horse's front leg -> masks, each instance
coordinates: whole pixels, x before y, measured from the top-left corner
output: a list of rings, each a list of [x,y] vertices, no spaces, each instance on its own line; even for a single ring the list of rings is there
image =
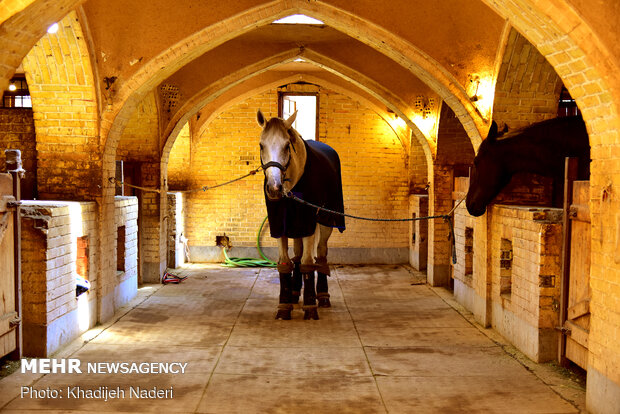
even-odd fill
[[[280,285],[280,291],[278,308],[276,316],[276,319],[290,320],[293,307],[292,300],[292,276],[293,264],[289,258],[288,253],[288,240],[285,236],[278,239],[279,256],[277,268],[279,273]]]
[[[303,299],[304,319],[311,319],[318,320],[319,318],[317,308],[314,275],[315,266],[312,255],[314,248],[314,235],[303,238],[302,242],[303,246],[303,250],[300,267],[303,280]]]
[[[328,291],[328,284],[327,277],[331,274],[327,260],[327,255],[328,249],[327,244],[334,228],[318,224],[319,235],[319,238],[317,246],[317,256],[316,260],[317,280],[316,287],[318,303],[318,307],[331,307],[330,299],[330,295]]]
[[[292,260],[294,267],[292,278],[292,303],[296,304],[299,302],[299,298],[301,294],[302,284],[302,277],[300,268],[303,251],[303,242],[301,238],[295,238],[294,241],[294,256]]]

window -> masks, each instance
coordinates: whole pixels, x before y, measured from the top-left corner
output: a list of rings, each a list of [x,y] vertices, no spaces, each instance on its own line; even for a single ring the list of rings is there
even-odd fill
[[[500,248],[500,295],[510,298],[512,291],[512,271],[513,249],[511,240],[502,238]]]
[[[580,112],[575,101],[571,96],[566,88],[563,85],[560,95],[558,106],[558,110],[557,117],[564,117],[575,116],[580,114]]]
[[[88,280],[88,267],[89,247],[89,243],[88,236],[83,236],[81,237],[77,237],[77,247],[76,270],[77,274],[83,278]]]
[[[2,107],[7,108],[31,108],[32,106],[31,99],[25,77],[21,76],[16,76],[10,80],[9,87],[4,93],[2,103]]]
[[[295,122],[293,123],[293,127],[305,140],[318,140],[318,94],[311,92],[299,93],[289,92],[280,92],[278,105],[279,109],[279,114],[283,119],[287,119],[291,115],[297,110],[298,112]]]
[[[125,272],[125,234],[126,226],[119,226],[117,229],[117,271]]]
[[[473,251],[474,229],[471,227],[466,227],[465,230],[465,276],[469,277],[473,277]]]
[[[280,19],[273,21],[274,24],[304,24],[323,25],[324,22],[302,14],[293,14],[295,15],[290,15]]]

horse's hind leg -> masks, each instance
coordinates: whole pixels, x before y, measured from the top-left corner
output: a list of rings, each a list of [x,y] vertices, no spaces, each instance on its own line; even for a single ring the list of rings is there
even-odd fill
[[[315,267],[312,255],[314,244],[314,235],[303,238],[303,252],[300,267],[303,280],[303,299],[304,319],[311,319],[318,320],[319,318],[317,309],[314,276],[314,271]]]
[[[292,280],[291,273],[293,269],[293,265],[288,256],[288,241],[286,237],[278,238],[279,256],[277,268],[279,273],[280,283],[280,291],[278,309],[276,316],[276,319],[290,320],[293,307],[292,300]]]
[[[294,240],[294,256],[292,260],[294,267],[292,277],[292,301],[291,303],[295,304],[299,302],[299,298],[301,294],[302,282],[302,276],[300,268],[302,255],[303,251],[303,244],[302,239],[298,238]]]
[[[330,295],[328,291],[328,283],[327,278],[330,274],[330,270],[327,261],[327,243],[332,233],[333,228],[321,225],[319,225],[319,239],[317,247],[317,256],[316,260],[317,270],[317,285],[316,285],[318,304],[319,307],[331,307],[330,299]]]

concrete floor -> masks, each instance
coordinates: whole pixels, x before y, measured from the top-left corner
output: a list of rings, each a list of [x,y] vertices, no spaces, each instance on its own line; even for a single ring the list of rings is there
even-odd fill
[[[469,315],[453,303],[449,292],[418,283],[424,276],[404,266],[336,266],[330,280],[332,309],[320,309],[320,321],[303,321],[303,310],[295,309],[291,321],[274,320],[279,286],[276,271],[271,269],[224,269],[216,266],[192,265],[179,272],[190,277],[179,285],[148,286],[140,290],[139,297],[113,321],[88,333],[59,354],[57,358],[80,358],[83,367],[89,362],[184,362],[188,363],[185,374],[55,374],[39,375],[15,373],[0,381],[0,406],[4,412],[54,411],[59,412],[107,412],[300,413],[570,413],[583,412],[584,388],[549,364],[534,364],[516,351],[493,332],[473,324]],[[104,387],[126,390],[126,399],[104,400],[68,397],[66,388],[78,385],[85,389]],[[147,399],[129,398],[129,386],[173,390],[173,398]],[[63,399],[20,397],[21,386],[31,386],[36,390],[59,389]]]

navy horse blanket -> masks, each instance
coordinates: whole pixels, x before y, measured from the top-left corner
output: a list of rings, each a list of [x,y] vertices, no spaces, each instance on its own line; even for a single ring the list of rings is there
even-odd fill
[[[339,156],[334,149],[324,143],[316,141],[304,141],[307,154],[307,158],[303,174],[298,182],[291,190],[294,195],[310,203],[335,211],[344,212],[340,162]],[[278,238],[284,236],[290,238],[298,238],[307,237],[315,233],[317,222],[328,227],[335,227],[342,233],[345,229],[344,216],[334,214],[305,205],[286,197],[276,201],[270,201],[265,194],[271,237]]]

